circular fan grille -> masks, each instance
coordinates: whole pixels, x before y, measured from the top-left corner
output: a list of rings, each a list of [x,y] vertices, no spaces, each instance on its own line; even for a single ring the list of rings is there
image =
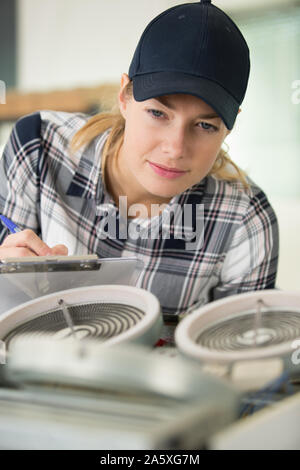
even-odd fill
[[[141,310],[135,307],[124,304],[103,302],[90,303],[67,305],[67,309],[72,321],[75,334],[78,339],[89,338],[97,338],[103,340],[116,336],[128,330],[135,325],[144,317],[145,313]],[[25,333],[34,337],[47,333],[58,339],[61,338],[66,338],[72,335],[72,331],[67,322],[63,310],[58,305],[58,308],[52,309],[30,320],[23,323],[12,330],[3,338],[8,348],[11,343],[20,335]]]
[[[195,340],[196,343],[211,350],[222,351],[235,351],[248,349],[252,347],[261,348],[280,344],[300,337],[300,314],[286,310],[277,311],[271,310],[262,312],[261,318],[258,327],[256,323],[256,312],[252,311],[232,317],[202,330]]]

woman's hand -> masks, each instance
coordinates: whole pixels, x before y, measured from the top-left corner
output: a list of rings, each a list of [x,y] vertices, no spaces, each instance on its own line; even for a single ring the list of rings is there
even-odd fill
[[[64,245],[57,245],[51,248],[45,243],[31,230],[26,229],[20,232],[8,235],[0,247],[0,259],[4,259],[12,257],[40,256],[63,255],[68,255],[68,248]]]

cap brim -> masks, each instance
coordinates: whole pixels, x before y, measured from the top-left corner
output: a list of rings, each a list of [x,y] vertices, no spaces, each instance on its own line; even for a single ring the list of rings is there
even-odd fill
[[[183,93],[194,95],[202,99],[214,109],[224,122],[229,131],[232,129],[238,112],[239,104],[227,91],[216,82],[200,77],[183,73],[173,72],[156,72],[152,73],[139,75],[133,77],[133,94],[136,101],[142,101],[164,95]]]

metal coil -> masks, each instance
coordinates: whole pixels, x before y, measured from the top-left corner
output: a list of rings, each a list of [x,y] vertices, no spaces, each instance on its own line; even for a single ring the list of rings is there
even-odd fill
[[[68,305],[68,310],[72,319],[78,339],[89,338],[94,338],[104,340],[120,334],[128,330],[139,322],[144,317],[145,313],[141,310],[135,307],[124,304],[103,302],[89,303]],[[52,335],[56,338],[67,338],[72,334],[66,322],[62,309],[58,307],[43,313],[38,316],[23,323],[12,330],[3,338],[9,348],[11,341],[15,340],[18,336],[25,333],[34,337],[47,333]]]
[[[222,351],[236,351],[248,349],[252,347],[259,348],[264,348],[270,346],[279,345],[285,342],[291,341],[300,337],[300,314],[286,310],[276,311],[272,310],[262,312],[259,328],[257,330],[254,328],[256,311],[254,310],[249,312],[234,316],[202,330],[195,340],[196,343],[211,350]]]

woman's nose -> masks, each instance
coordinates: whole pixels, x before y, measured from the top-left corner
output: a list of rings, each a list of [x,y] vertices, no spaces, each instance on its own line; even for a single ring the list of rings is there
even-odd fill
[[[184,157],[186,149],[187,142],[187,138],[186,131],[183,127],[175,127],[177,128],[168,129],[163,137],[162,144],[162,148],[163,152],[167,154],[173,158],[180,158]]]

